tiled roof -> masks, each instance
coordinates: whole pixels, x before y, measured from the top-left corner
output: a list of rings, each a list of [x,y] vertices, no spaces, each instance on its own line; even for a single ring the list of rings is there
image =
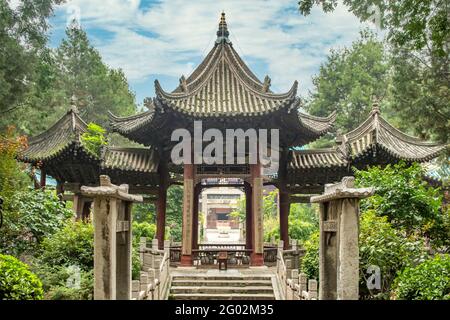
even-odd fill
[[[394,127],[386,120],[381,115],[377,104],[375,104],[368,119],[355,129],[340,137],[338,140],[341,144],[340,149],[349,157],[355,159],[365,155],[377,147],[386,152],[391,156],[395,158],[407,161],[414,161],[421,162],[430,160],[435,157],[447,147],[441,144],[423,141],[415,137],[410,136],[400,131]]]
[[[347,167],[347,161],[339,151],[335,149],[311,149],[309,150],[299,150],[291,151],[290,161],[287,168],[297,170],[316,168],[328,168]]]
[[[106,148],[102,157],[102,162],[101,167],[104,169],[128,171],[132,171],[146,173],[156,173],[158,169],[158,158],[156,153],[153,149],[139,148]]]
[[[29,138],[28,148],[19,155],[19,159],[26,162],[32,162],[45,161],[55,157],[67,150],[71,148],[73,149],[81,147],[81,142],[80,138],[82,133],[86,132],[87,125],[80,117],[75,107],[72,107],[64,116],[49,129],[35,137]],[[92,155],[93,159],[96,156]]]
[[[220,43],[214,47],[208,60],[197,67],[204,70],[194,72],[191,76],[172,93],[165,92],[161,87],[158,81],[155,81],[155,93],[162,103],[180,112],[196,117],[248,116],[263,115],[285,107],[297,107],[296,93],[298,85],[296,81],[288,92],[281,94],[275,94],[269,91],[268,84],[265,85],[258,80],[245,65],[229,43]]]
[[[154,117],[155,112],[154,108],[153,103],[148,100],[146,104],[149,110],[138,114],[126,117],[118,117],[109,112],[109,116],[113,130],[120,133],[125,134],[137,130],[142,127],[151,123]]]

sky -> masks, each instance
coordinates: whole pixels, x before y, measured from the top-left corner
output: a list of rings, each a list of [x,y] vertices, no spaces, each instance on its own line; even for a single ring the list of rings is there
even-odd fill
[[[181,75],[188,76],[213,47],[221,11],[225,12],[231,41],[235,49],[258,77],[262,80],[267,75],[271,76],[272,90],[276,92],[284,92],[289,90],[295,80],[299,80],[299,95],[306,96],[312,88],[312,76],[318,73],[321,64],[325,62],[330,49],[336,49],[351,45],[352,41],[358,38],[360,29],[367,27],[374,29],[370,24],[361,22],[343,6],[339,6],[335,12],[326,14],[316,7],[309,16],[305,17],[297,11],[297,0],[197,0],[193,1],[179,0],[70,0],[55,9],[55,16],[50,19],[51,26],[50,45],[56,48],[63,37],[66,26],[75,17],[87,33],[91,42],[100,53],[105,63],[113,68],[121,68],[127,77],[131,89],[136,95],[136,102],[141,105],[144,98],[154,96],[154,80],[158,79],[165,91],[171,91],[178,85]]]

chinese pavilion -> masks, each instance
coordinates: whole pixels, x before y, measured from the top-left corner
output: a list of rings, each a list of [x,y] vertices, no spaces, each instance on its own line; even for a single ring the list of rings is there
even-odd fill
[[[128,117],[109,116],[112,130],[144,146],[140,148],[126,148],[104,147],[100,156],[94,155],[83,146],[80,136],[86,131],[87,125],[74,106],[48,130],[29,140],[29,146],[21,156],[21,160],[41,168],[42,172],[41,186],[45,186],[45,175],[51,175],[57,182],[57,190],[59,194],[69,191],[73,193],[74,209],[78,217],[88,216],[92,199],[83,197],[80,192],[80,185],[94,186],[99,185],[99,175],[108,175],[115,184],[128,184],[131,193],[149,196],[151,201],[155,201],[157,214],[157,238],[162,246],[164,238],[167,190],[172,183],[184,185],[181,265],[192,265],[192,251],[198,249],[198,202],[201,189],[216,185],[207,178],[238,178],[240,182],[232,185],[244,189],[246,196],[246,248],[251,251],[250,260],[252,265],[263,265],[263,227],[262,194],[264,185],[274,185],[279,189],[280,225],[281,239],[288,245],[288,218],[290,203],[309,202],[310,196],[323,192],[325,184],[339,181],[345,176],[352,175],[351,167],[363,168],[369,165],[382,165],[403,160],[408,163],[429,161],[440,153],[446,146],[423,141],[400,132],[382,117],[378,103],[374,103],[372,110],[365,121],[356,129],[337,137],[335,147],[328,149],[308,149],[302,150],[298,148],[316,140],[332,129],[335,113],[323,118],[300,112],[301,101],[297,96],[297,81],[286,93],[276,93],[271,90],[271,80],[267,75],[262,82],[258,79],[236,52],[230,40],[225,15],[222,14],[214,46],[198,67],[186,78],[182,76],[178,87],[170,92],[164,90],[159,82],[155,81],[156,96],[145,100],[147,111]],[[193,164],[175,165],[170,158],[170,153],[175,143],[171,139],[172,132],[179,128],[185,128],[192,132],[194,120],[202,120],[203,129],[214,128],[223,131],[236,128],[279,129],[280,163],[277,174],[267,176],[262,174],[261,164]]]

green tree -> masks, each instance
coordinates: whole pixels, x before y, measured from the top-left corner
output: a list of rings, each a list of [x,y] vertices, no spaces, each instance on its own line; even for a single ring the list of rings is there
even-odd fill
[[[305,242],[311,235],[319,229],[318,209],[317,205],[313,205],[293,203],[290,207],[289,221],[289,234],[290,238],[298,240],[301,244]]]
[[[371,109],[374,96],[382,97],[386,95],[389,84],[389,62],[382,43],[376,39],[375,35],[366,30],[361,33],[361,38],[354,42],[351,47],[338,50],[332,50],[327,60],[320,68],[319,74],[313,78],[314,89],[310,94],[305,107],[311,114],[325,116],[336,110],[337,111],[336,128],[343,132],[347,132],[355,128],[367,118]]]
[[[183,196],[183,187],[176,185],[174,185],[168,188],[167,200],[166,217],[166,224],[167,228],[166,237],[171,238],[175,241],[181,241],[182,233],[182,218]]]
[[[23,107],[25,97],[29,91],[33,86],[37,76],[35,67],[39,62],[39,56],[47,41],[47,33],[49,26],[47,19],[52,15],[54,5],[61,3],[61,0],[19,1],[17,7],[13,7],[11,1],[5,0],[0,0],[0,75],[0,112],[2,115],[0,122],[0,128],[5,127],[5,125],[10,113]]]
[[[363,186],[373,186],[377,189],[375,195],[362,202],[362,210],[374,210],[378,216],[386,216],[393,226],[406,230],[407,234],[419,233],[423,236],[437,240],[442,237],[447,233],[447,241],[449,236],[449,230],[445,230],[444,219],[441,211],[442,197],[438,189],[432,188],[423,180],[424,170],[419,164],[415,164],[408,166],[404,163],[392,165],[388,165],[384,168],[378,167],[372,167],[365,171],[356,170],[355,173],[358,185]]]
[[[401,1],[379,0],[343,0],[344,5],[359,18],[363,21],[379,21],[381,27],[387,31],[387,40],[391,48],[390,53],[392,57],[393,85],[392,104],[403,124],[403,128],[407,128],[409,123],[417,134],[427,138],[436,138],[444,142],[448,141],[450,134],[450,91],[449,87],[450,81],[448,68],[450,60],[450,25],[449,20],[450,0],[421,0]],[[321,1],[307,0],[299,0],[299,11],[305,15],[309,14],[314,5],[320,4],[325,12],[333,11],[338,6],[338,0],[325,0]]]

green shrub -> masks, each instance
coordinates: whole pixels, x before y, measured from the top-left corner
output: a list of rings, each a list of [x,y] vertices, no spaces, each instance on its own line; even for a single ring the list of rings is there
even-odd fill
[[[397,273],[406,267],[420,263],[426,259],[426,255],[423,241],[413,236],[407,236],[399,230],[395,229],[388,221],[387,217],[383,216],[377,216],[373,210],[368,210],[361,215],[360,224],[360,234],[359,238],[360,250],[360,297],[367,299],[388,299],[392,283]],[[379,266],[381,275],[381,290],[368,290],[367,285],[367,276],[366,272],[369,266]]]
[[[308,279],[314,279],[319,280],[319,232],[314,232],[310,237],[304,244],[305,254],[302,260],[301,270],[308,276]]]
[[[68,218],[72,216],[73,212],[65,207],[58,198],[54,192],[30,189],[26,191],[17,192],[5,201],[4,210],[4,221],[0,235],[0,252],[11,254],[17,256],[25,252],[34,252],[44,237],[48,237],[52,235],[62,227]]]
[[[139,223],[140,222],[133,221],[132,225],[132,229],[133,239],[134,243],[139,243],[141,237],[145,237],[149,240],[153,239],[155,237],[156,231],[156,225],[147,222],[143,222]]]
[[[100,156],[102,146],[107,145],[106,138],[105,139],[106,130],[102,127],[92,122],[87,125],[87,131],[81,135],[82,142],[86,149],[95,155]]]
[[[93,300],[94,285],[93,272],[92,270],[88,272],[86,271],[80,271],[80,287],[68,287],[67,282],[69,274],[65,277],[60,278],[57,284],[51,286],[49,290],[45,294],[45,299],[54,300]]]
[[[93,269],[93,255],[94,251],[93,244],[93,224],[80,221],[69,221],[62,229],[50,237],[45,239],[42,243],[42,253],[38,259],[40,264],[41,263],[53,266],[70,266],[72,265],[79,266],[82,270],[89,271]]]
[[[393,298],[404,300],[434,300],[443,299],[450,300],[450,256],[449,254],[435,256],[434,259],[427,260],[415,267],[408,267],[403,270],[394,281],[393,288]]]
[[[42,299],[43,295],[42,283],[37,277],[37,276],[30,271],[27,265],[21,262],[13,256],[5,255],[0,255],[0,300],[38,300]]]

